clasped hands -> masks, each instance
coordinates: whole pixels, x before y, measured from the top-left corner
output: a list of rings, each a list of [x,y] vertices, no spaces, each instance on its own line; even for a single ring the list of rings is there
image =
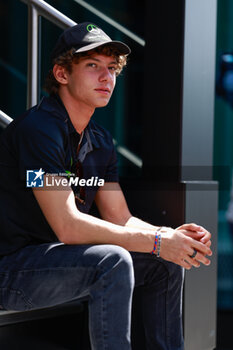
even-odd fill
[[[166,227],[162,228],[161,232],[162,238],[161,248],[161,252],[160,256],[166,260],[171,261],[189,270],[192,266],[199,267],[201,263],[208,266],[210,264],[210,260],[206,257],[212,255],[212,252],[210,248],[211,244],[211,235],[206,229],[201,226],[192,223],[180,226],[174,230]]]

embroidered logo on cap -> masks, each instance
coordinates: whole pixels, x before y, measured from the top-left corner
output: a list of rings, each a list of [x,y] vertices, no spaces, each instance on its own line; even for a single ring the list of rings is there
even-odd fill
[[[96,25],[92,24],[88,24],[86,28],[88,32],[90,32],[94,29],[98,29]]]
[[[88,24],[86,28],[89,33],[87,39],[90,40],[103,40],[103,34],[99,28],[96,25],[92,24]],[[92,34],[94,35],[91,35]]]

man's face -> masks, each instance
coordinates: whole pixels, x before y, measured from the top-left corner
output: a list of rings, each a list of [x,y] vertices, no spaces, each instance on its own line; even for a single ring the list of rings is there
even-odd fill
[[[67,87],[69,95],[74,100],[82,105],[86,105],[92,108],[107,106],[115,86],[116,78],[116,73],[117,63],[115,58],[111,56],[107,56],[93,53],[91,56],[81,59],[78,64],[73,64],[72,73],[67,73]]]

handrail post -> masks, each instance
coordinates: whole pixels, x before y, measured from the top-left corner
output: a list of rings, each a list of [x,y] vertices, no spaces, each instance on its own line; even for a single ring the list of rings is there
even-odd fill
[[[28,73],[27,82],[28,80],[27,89],[27,108],[29,108],[38,103],[38,73],[39,49],[39,16],[36,8],[32,5],[28,3]]]

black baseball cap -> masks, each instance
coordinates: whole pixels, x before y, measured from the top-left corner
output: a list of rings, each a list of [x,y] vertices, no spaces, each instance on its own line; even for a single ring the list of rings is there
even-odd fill
[[[103,45],[110,44],[118,50],[120,55],[126,55],[130,54],[131,50],[127,45],[120,41],[115,41],[110,38],[103,30],[96,25],[90,22],[85,22],[76,25],[65,30],[60,36],[52,52],[51,57],[53,59],[59,56],[72,48],[76,49],[75,53],[78,53],[88,51]]]

